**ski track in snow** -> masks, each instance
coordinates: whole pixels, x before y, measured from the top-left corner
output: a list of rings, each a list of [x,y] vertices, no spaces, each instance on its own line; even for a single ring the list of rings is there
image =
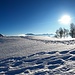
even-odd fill
[[[74,43],[75,41],[67,41],[67,43],[62,41],[57,41],[37,40],[30,39],[26,37],[27,38],[0,38],[0,75],[75,75],[75,47]]]

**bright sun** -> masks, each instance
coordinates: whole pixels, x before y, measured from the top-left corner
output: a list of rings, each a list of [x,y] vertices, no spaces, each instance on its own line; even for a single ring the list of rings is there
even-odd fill
[[[68,15],[63,15],[58,21],[60,22],[58,23],[65,24],[70,24],[71,22],[71,17]]]

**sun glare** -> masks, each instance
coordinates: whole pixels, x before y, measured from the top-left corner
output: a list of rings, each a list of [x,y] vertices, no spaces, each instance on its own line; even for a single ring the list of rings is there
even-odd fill
[[[59,20],[58,19],[59,23],[63,24],[67,24],[66,25],[71,23],[71,17],[69,15],[66,15],[62,16]]]

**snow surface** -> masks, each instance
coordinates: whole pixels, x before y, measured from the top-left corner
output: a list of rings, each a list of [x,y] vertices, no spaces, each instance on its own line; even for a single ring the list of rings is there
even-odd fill
[[[68,38],[64,39],[59,39],[41,36],[22,36],[24,37],[17,36],[13,37],[15,36],[10,37],[11,36],[7,37],[1,37],[0,40],[0,75],[75,75],[75,41],[74,37],[73,39]]]

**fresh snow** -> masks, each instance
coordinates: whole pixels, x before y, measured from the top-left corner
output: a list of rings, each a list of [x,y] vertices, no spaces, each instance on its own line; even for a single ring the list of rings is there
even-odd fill
[[[45,36],[22,36],[24,37],[16,36],[9,36],[7,37],[0,37],[0,75],[75,75],[75,39],[73,38],[66,38],[61,39],[53,38]]]

